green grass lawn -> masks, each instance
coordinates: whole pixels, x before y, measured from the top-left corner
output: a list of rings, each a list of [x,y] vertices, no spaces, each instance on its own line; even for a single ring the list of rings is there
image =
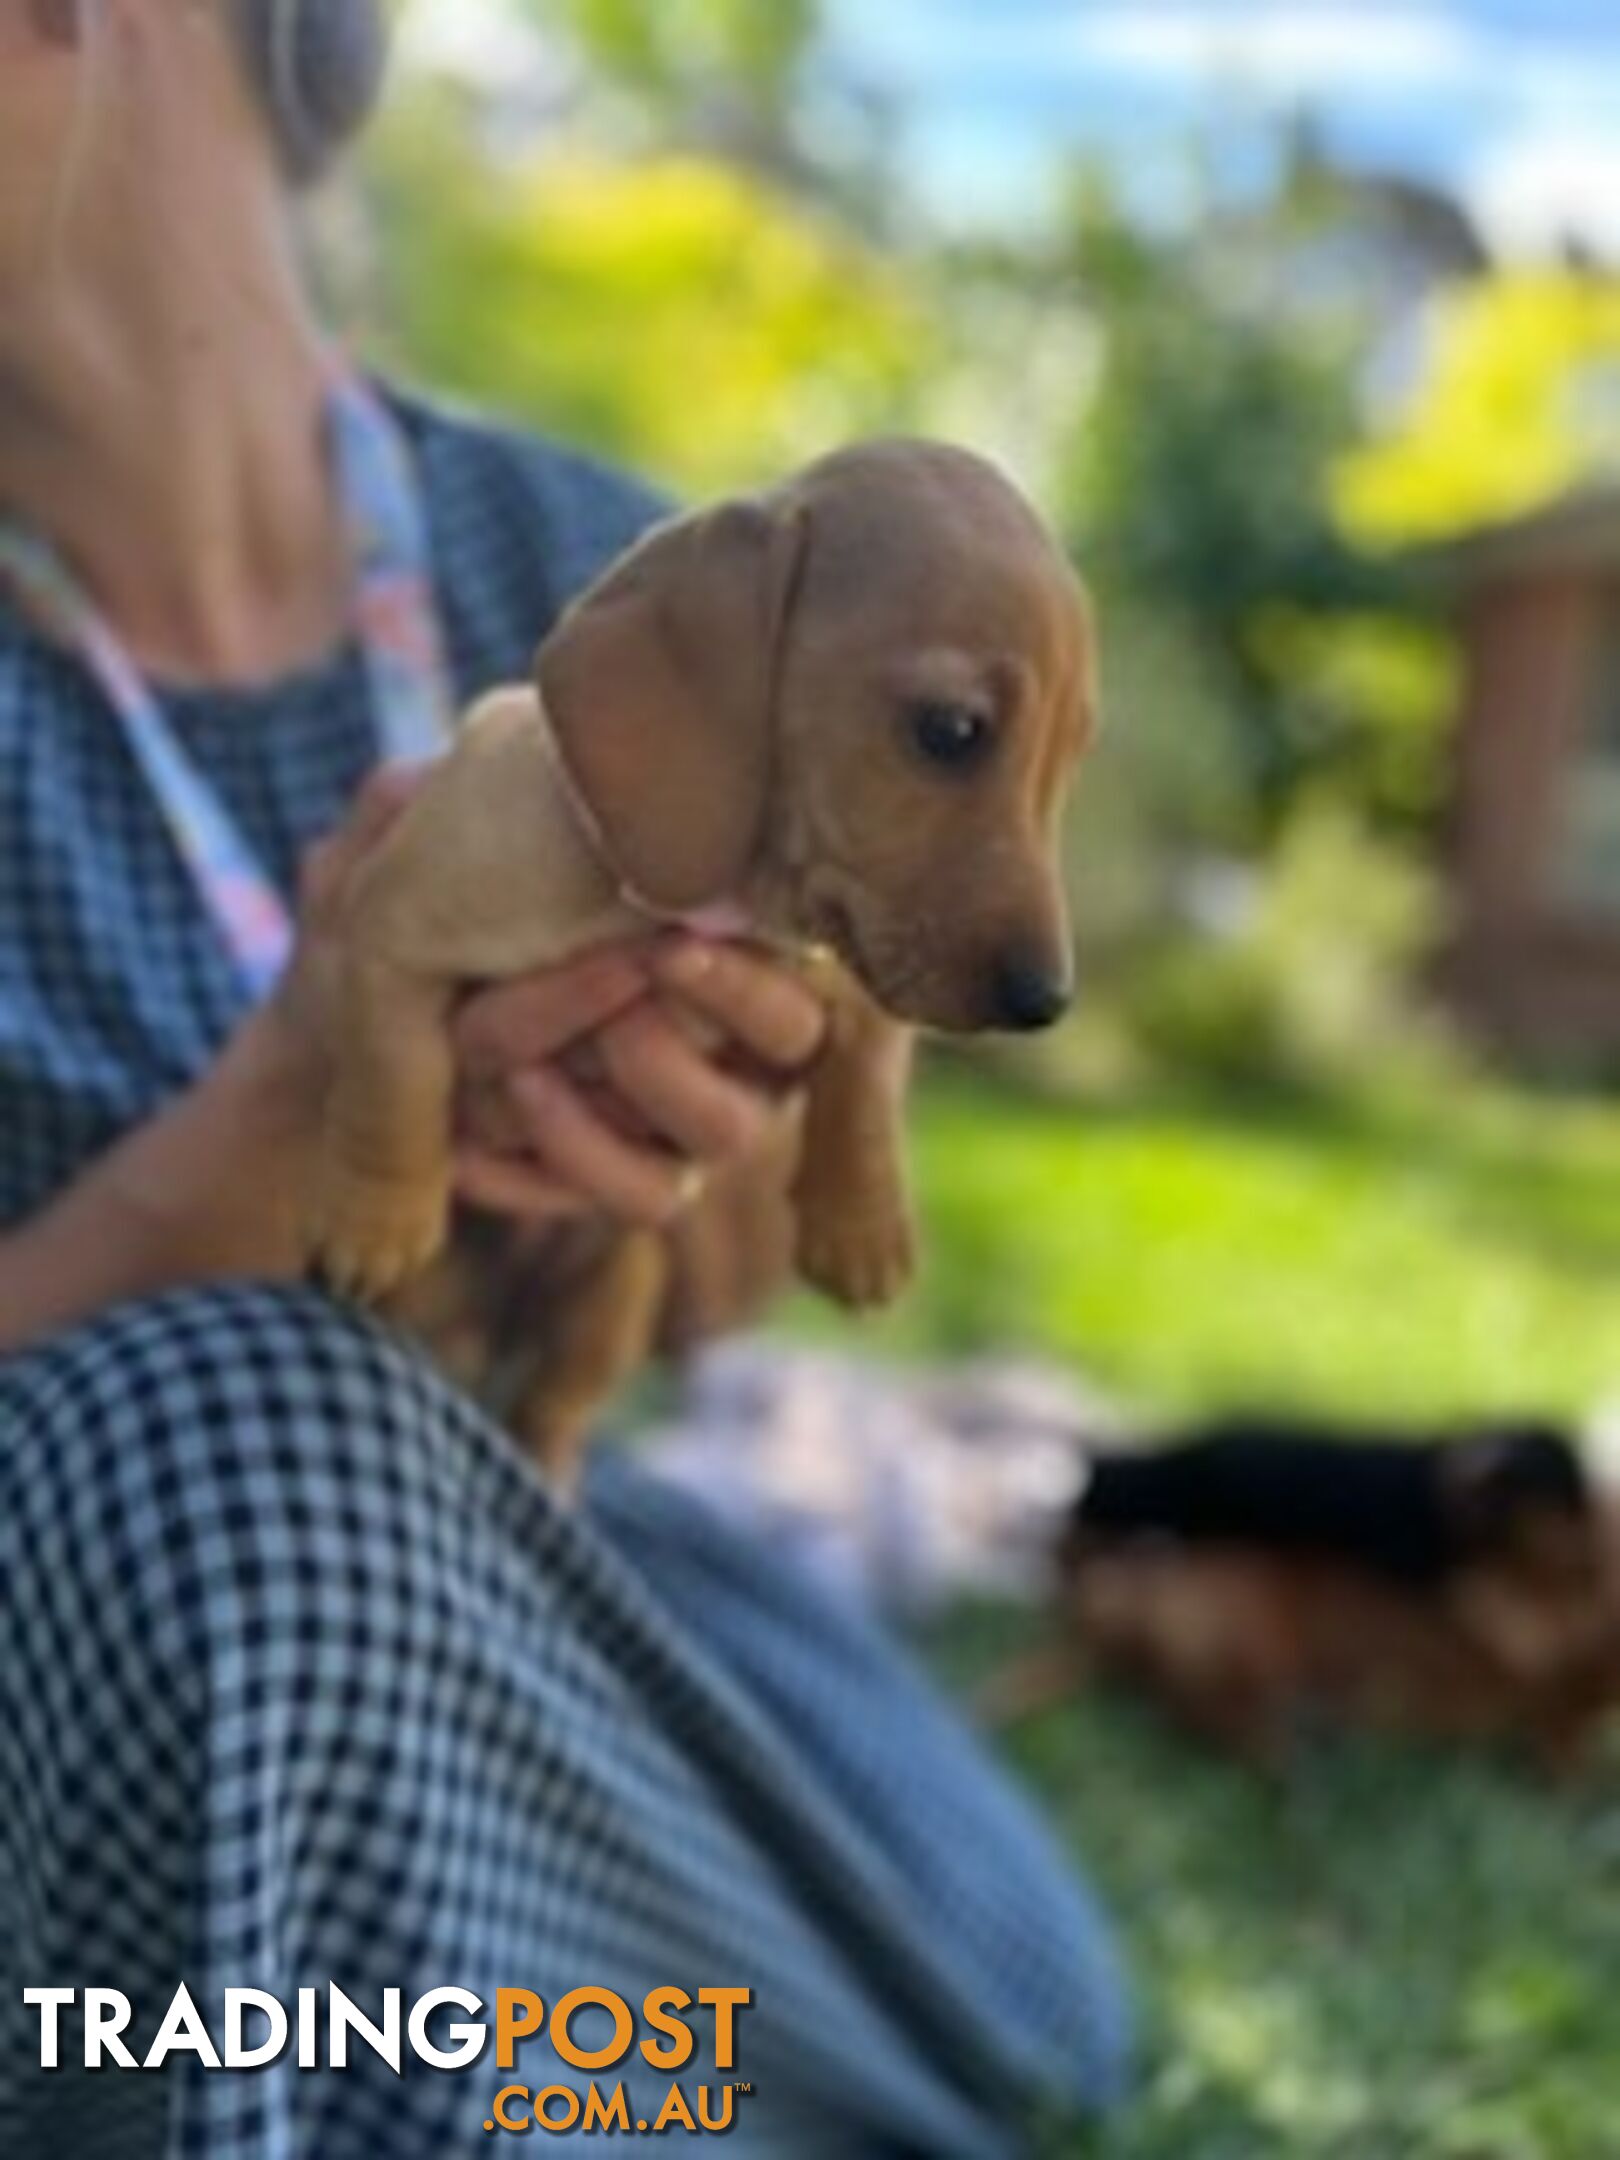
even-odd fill
[[[913,1145],[926,1228],[923,1278],[898,1315],[871,1331],[874,1347],[932,1353],[1017,1345],[1071,1359],[1130,1400],[1166,1410],[1261,1404],[1420,1417],[1526,1405],[1580,1412],[1620,1386],[1620,1106],[1476,1093],[1382,1120],[1176,1105],[1114,1113],[1051,1106],[947,1075],[922,1093]]]
[[[1277,1789],[1187,1746],[1134,1704],[1092,1698],[1013,1734],[1007,1746],[1116,1914],[1133,1966],[1146,2025],[1143,2084],[1136,2104],[1105,2134],[1055,2149],[1119,2160],[1620,2160],[1620,1756],[1613,1754],[1573,1788],[1551,1791],[1504,1767],[1367,1741],[1322,1744]],[[1469,1099],[1396,1121],[1271,1118],[1181,1105],[1106,1116],[1041,1107],[948,1078],[922,1100],[916,1149],[930,1255],[921,1291],[873,1340],[902,1353],[1017,1345],[1073,1360],[1128,1399],[1167,1410],[1241,1401],[1416,1417],[1509,1404],[1579,1410],[1620,1385],[1620,1110],[1540,1100]],[[953,1623],[938,1654],[963,1679],[994,1664],[1021,1623],[980,1614]]]
[[[1578,1784],[1553,1791],[1501,1766],[1360,1739],[1303,1749],[1285,1781],[1273,1785],[1185,1744],[1141,1706],[1094,1696],[1025,1724],[1006,1747],[1112,1911],[1127,1955],[1143,2023],[1140,2084],[1132,2104],[1101,2134],[1056,2138],[1052,2154],[1108,2160],[1608,2160],[1620,2155],[1620,1757],[1612,1755]],[[963,1679],[991,1670],[1023,1631],[1004,1615],[960,1615],[936,1650],[948,1674]]]

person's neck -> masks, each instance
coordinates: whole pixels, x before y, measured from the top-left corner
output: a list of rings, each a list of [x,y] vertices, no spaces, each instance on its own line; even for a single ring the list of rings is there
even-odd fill
[[[0,335],[0,514],[19,519],[58,549],[142,668],[167,681],[260,681],[325,654],[341,634],[347,590],[347,542],[325,459],[323,367],[318,337],[284,250],[267,233],[226,266],[185,259],[54,291],[13,335]]]

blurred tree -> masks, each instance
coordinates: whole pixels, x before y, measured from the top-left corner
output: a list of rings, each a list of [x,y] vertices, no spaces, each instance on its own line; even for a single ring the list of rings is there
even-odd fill
[[[1158,1058],[1171,1073],[1196,1072],[1227,1087],[1347,1101],[1429,1094],[1464,1070],[1451,1034],[1436,1017],[1420,985],[1444,927],[1444,908],[1434,871],[1424,860],[1370,834],[1353,808],[1331,797],[1302,794],[1280,830],[1266,879],[1254,881],[1248,894],[1212,895],[1226,920],[1207,923],[1205,936],[1169,941],[1145,953],[1119,986],[1139,1051]]]
[[[644,469],[678,489],[702,492],[753,482],[851,434],[900,424],[913,409],[928,354],[921,303],[902,274],[833,216],[733,164],[692,153],[649,154],[613,162],[567,150],[513,159],[488,145],[462,101],[428,89],[397,105],[373,152],[368,173],[378,209],[380,343],[408,371]]]
[[[1342,608],[1323,613],[1281,604],[1256,609],[1248,635],[1268,679],[1282,686],[1300,740],[1322,746],[1317,777],[1382,822],[1420,835],[1433,833],[1449,798],[1448,726],[1459,705],[1459,658],[1451,628],[1416,605],[1397,612]]]
[[[749,100],[784,132],[792,127],[796,97],[820,26],[820,0],[774,0],[762,7],[757,0],[542,0],[529,0],[531,12],[541,13],[548,24],[565,26],[599,67],[640,94],[672,107],[699,107],[718,87]]]
[[[1363,326],[1338,311],[1314,312],[1303,276],[1289,289],[1305,235],[1324,214],[1316,192],[1303,204],[1287,190],[1235,221],[1210,212],[1183,233],[1151,234],[1123,216],[1109,193],[1092,180],[1077,196],[1072,258],[1105,331],[1097,390],[1071,437],[1066,463],[1072,530],[1098,585],[1176,617],[1201,649],[1212,696],[1236,715],[1253,798],[1262,815],[1281,806],[1304,775],[1336,750],[1337,716],[1319,700],[1302,700],[1288,654],[1260,630],[1280,612],[1322,622],[1389,598],[1388,583],[1345,542],[1331,511],[1329,477],[1356,435]]]
[[[1533,509],[1583,481],[1620,475],[1620,277],[1574,267],[1509,271],[1449,291],[1434,306],[1427,368],[1404,412],[1383,438],[1343,459],[1337,474],[1337,503],[1349,531],[1382,545],[1434,539]]]
[[[1105,734],[1070,825],[1070,863],[1082,944],[1117,1044],[1228,1078],[1266,1076],[1290,1087],[1330,1065],[1359,1025],[1379,1055],[1416,1014],[1405,985],[1426,950],[1416,922],[1401,936],[1347,890],[1337,910],[1318,904],[1338,876],[1367,874],[1369,892],[1407,891],[1377,828],[1425,839],[1445,798],[1453,662],[1446,633],[1412,604],[1404,574],[1361,553],[1336,523],[1331,482],[1360,429],[1369,357],[1382,326],[1342,262],[1358,209],[1316,159],[1297,168],[1282,159],[1273,183],[1232,211],[1212,204],[1184,227],[1147,226],[1092,177],[1077,188],[1068,240],[1055,260],[1025,274],[1096,325],[1085,394],[1074,394],[1058,452],[1058,495],[1080,560],[1100,600]],[[1331,950],[1342,981],[1355,953],[1354,990],[1332,1004],[1344,1028],[1319,1026]],[[1298,924],[1310,934],[1271,936],[1269,926]]]
[[[886,137],[877,100],[840,68],[823,34],[823,0],[560,0],[515,0],[548,35],[561,35],[582,62],[582,87],[587,103],[616,98],[637,116],[641,148],[695,150],[746,168],[796,192],[816,195],[868,218],[886,199]]]

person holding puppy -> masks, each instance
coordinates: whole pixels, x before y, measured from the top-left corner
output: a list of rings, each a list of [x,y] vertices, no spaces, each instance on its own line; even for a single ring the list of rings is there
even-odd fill
[[[130,1998],[135,2049],[184,1981],[206,2011],[226,1988],[341,1987],[375,2018],[383,1991],[747,1986],[740,2149],[980,2155],[1017,2150],[1026,2107],[1107,2101],[1123,2050],[1120,1993],[1102,1924],[1023,1805],[892,1651],[695,1509],[609,1462],[578,1509],[561,1507],[507,1438],[394,1337],[299,1282],[297,1204],[319,1054],[285,983],[294,953],[316,968],[333,901],[461,705],[524,670],[537,636],[660,507],[642,488],[566,452],[449,417],[335,362],[299,279],[288,204],[362,122],[382,80],[384,29],[374,0],[0,0],[0,1641],[0,2140],[9,2154],[248,2155],[370,2152],[437,2160],[483,2143],[484,2080],[391,2074],[372,2056],[332,2074],[208,2075],[194,2054],[147,2078],[41,2070],[29,1987],[114,1987]],[[710,1176],[737,1175],[819,1036],[820,1009],[794,977],[748,951],[676,936],[594,955],[475,998],[460,1018],[460,1198],[541,1225],[565,1215],[667,1223]]]

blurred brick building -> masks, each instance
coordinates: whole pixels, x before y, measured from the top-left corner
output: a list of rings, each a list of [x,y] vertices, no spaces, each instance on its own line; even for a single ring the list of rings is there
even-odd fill
[[[1452,833],[1460,925],[1447,970],[1448,987],[1465,1013],[1495,1039],[1533,1059],[1620,1069],[1620,486],[1585,491],[1531,518],[1479,534],[1451,553],[1465,659]]]

